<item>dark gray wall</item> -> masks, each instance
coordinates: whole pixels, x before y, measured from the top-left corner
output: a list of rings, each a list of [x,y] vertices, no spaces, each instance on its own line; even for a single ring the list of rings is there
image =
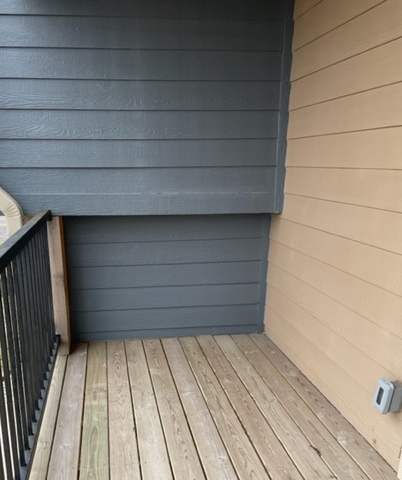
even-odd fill
[[[280,210],[281,177],[288,90],[288,68],[291,8],[288,0],[241,0],[227,1],[205,0],[159,1],[31,0],[1,0],[0,6],[0,184],[18,199],[27,213],[49,208],[56,214],[79,215],[185,214],[274,212]]]
[[[179,335],[202,333],[231,333],[261,331],[263,320],[269,219],[268,215],[214,215],[210,216],[86,217],[70,217],[65,220],[70,283],[72,322],[75,339],[81,340],[135,336]]]

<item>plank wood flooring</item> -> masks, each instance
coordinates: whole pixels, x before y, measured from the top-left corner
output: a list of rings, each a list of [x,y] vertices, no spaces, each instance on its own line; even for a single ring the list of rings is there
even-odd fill
[[[123,480],[127,479],[150,480],[331,480],[396,480],[396,474],[375,451],[265,335],[237,335],[101,342],[78,345],[70,356],[58,359],[30,476],[30,480]]]

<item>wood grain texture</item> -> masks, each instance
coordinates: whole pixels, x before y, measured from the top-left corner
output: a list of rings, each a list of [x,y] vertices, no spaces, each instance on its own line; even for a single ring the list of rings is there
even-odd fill
[[[387,479],[394,479],[395,473],[383,460],[374,448],[369,447],[366,441],[328,400],[301,372],[266,336],[260,335],[252,335],[251,338],[257,344],[272,363],[276,367],[324,424],[332,433],[347,452],[353,457],[370,479],[374,480]]]
[[[223,354],[211,336],[197,337],[201,347],[223,389],[230,400],[231,404],[254,446],[270,477],[279,479],[283,476],[293,479],[300,479],[302,478],[299,472],[291,461],[286,451],[274,433],[274,426],[270,423],[266,422],[263,414],[247,393],[247,390],[235,373],[229,362]],[[311,468],[308,474],[312,474],[312,478],[320,478],[315,471]],[[322,478],[330,478],[328,470]]]
[[[48,224],[48,237],[52,292],[52,296],[56,333],[60,335],[61,347],[68,354],[71,348],[71,333],[70,316],[69,293],[67,274],[67,264],[65,246],[63,217],[53,217]]]
[[[209,480],[233,480],[237,478],[228,454],[221,439],[219,432],[205,402],[190,368],[178,339],[164,339],[162,343],[174,380],[179,395],[184,409],[186,413],[187,419],[206,475]]]
[[[110,476],[112,480],[141,479],[140,475],[138,451],[135,424],[133,414],[133,409],[130,391],[130,387],[127,370],[127,363],[124,342],[107,342],[108,382],[109,433]]]
[[[87,357],[87,344],[79,344],[68,358],[62,394],[59,409],[56,428],[53,443],[47,478],[50,480],[72,480],[77,478],[77,474],[79,462],[79,454],[81,434],[81,427],[84,397],[85,381]]]
[[[109,480],[109,449],[108,426],[108,393],[107,370],[107,359],[106,344],[102,342],[98,343],[91,343],[88,348],[87,368],[83,422],[81,448],[79,476],[80,480],[88,479],[101,480]]]
[[[267,474],[265,469],[245,432],[238,418],[215,375],[196,340],[192,337],[179,340],[182,346],[213,418],[223,441],[224,442],[238,476],[245,479],[256,477],[257,478],[267,478]]]
[[[36,478],[107,479],[117,478],[223,480],[247,479],[276,480],[310,478],[338,478],[344,480],[390,480],[395,477],[394,472],[326,399],[264,335],[201,337],[97,342],[74,349],[68,361],[70,371],[63,377],[67,356],[58,357],[54,376],[34,464],[38,467]],[[71,397],[73,407],[67,412],[65,399],[73,383],[75,394],[80,384],[82,407],[77,409],[76,396]],[[79,366],[88,347],[87,375],[76,375]],[[297,330],[285,321],[284,328],[275,328],[275,335],[281,340],[281,332]],[[65,474],[65,456],[60,454],[60,434],[68,460],[68,475]],[[293,336],[297,349],[307,341],[303,335]],[[48,458],[53,472],[51,477],[46,476]],[[336,366],[332,371],[338,382],[341,372]],[[58,414],[58,400],[63,389],[63,397]],[[363,410],[362,415],[368,417],[372,429],[370,414]],[[353,384],[345,384],[354,393]],[[312,355],[317,347],[311,345]],[[71,457],[71,450],[79,454]],[[324,365],[331,364],[324,358]],[[267,464],[266,470],[260,461]]]
[[[67,360],[67,356],[59,353],[56,358],[50,386],[47,399],[40,430],[38,437],[30,471],[30,478],[33,480],[39,480],[46,478],[50,461],[53,441],[60,401],[62,391]]]
[[[205,478],[201,465],[190,431],[174,382],[172,378],[166,358],[159,340],[145,340],[143,342],[150,374],[159,410],[173,473],[175,479],[190,480],[196,480]]]
[[[321,457],[335,475],[344,479],[368,479],[358,466],[322,423],[315,414],[285,379],[252,340],[249,336],[243,335],[238,336],[233,336],[233,340],[243,354],[272,391],[291,417],[297,424],[307,439],[311,442],[311,446]]]
[[[152,480],[156,478],[162,478],[168,480],[173,478],[169,461],[169,458],[159,412],[151,380],[143,345],[141,341],[137,340],[126,341],[127,364],[130,380],[137,434],[139,455],[141,467],[141,475],[143,480]]]
[[[300,472],[305,478],[318,479],[331,478],[332,474],[326,465],[300,430],[299,428],[279,402],[269,387],[261,381],[261,378],[254,368],[250,368],[245,357],[230,337],[224,336],[216,336],[215,340],[227,358],[243,384],[250,394],[256,403],[259,409],[271,427],[273,431]],[[231,368],[225,367],[228,382],[231,377],[229,374]],[[203,338],[200,341],[202,345],[206,342]]]

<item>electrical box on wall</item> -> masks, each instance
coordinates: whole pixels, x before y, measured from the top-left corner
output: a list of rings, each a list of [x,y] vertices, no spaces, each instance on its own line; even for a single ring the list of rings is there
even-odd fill
[[[381,414],[394,413],[399,412],[402,408],[402,384],[397,382],[393,382],[385,379],[380,379],[378,383],[377,389],[375,393],[374,400],[374,404],[377,409]]]

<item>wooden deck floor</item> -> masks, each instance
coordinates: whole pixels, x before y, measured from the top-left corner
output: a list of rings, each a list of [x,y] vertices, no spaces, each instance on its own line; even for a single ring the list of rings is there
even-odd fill
[[[328,479],[379,480],[396,479],[396,474],[377,454],[352,427],[263,334],[172,339],[80,344],[69,357],[58,356],[30,477],[35,480],[92,479],[134,480],[197,479],[219,480],[223,479],[324,480]]]

